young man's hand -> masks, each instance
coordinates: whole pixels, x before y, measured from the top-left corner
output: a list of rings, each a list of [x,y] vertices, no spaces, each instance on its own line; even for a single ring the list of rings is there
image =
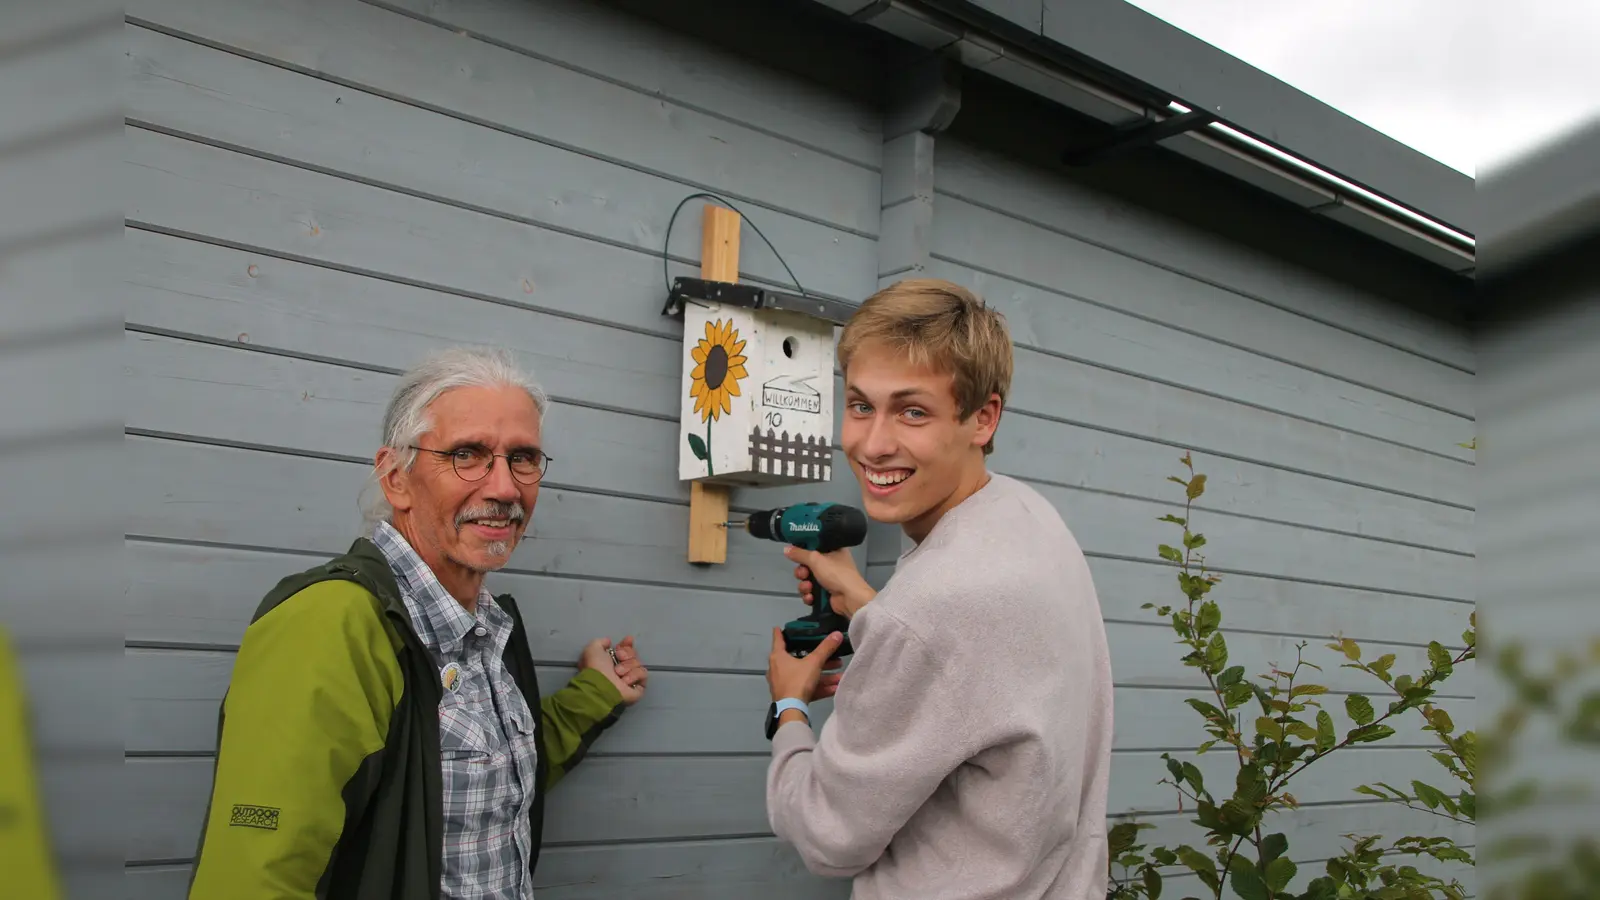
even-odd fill
[[[849,619],[876,596],[876,592],[859,572],[848,547],[825,554],[801,549],[791,545],[784,548],[785,557],[798,564],[794,572],[798,582],[797,589],[803,601],[809,606],[813,601],[813,579],[830,593],[830,605],[834,611]]]
[[[830,663],[829,658],[842,640],[842,635],[836,632],[828,636],[818,647],[803,658],[795,658],[789,654],[780,628],[775,626],[767,676],[773,701],[793,697],[807,703],[834,696],[842,673],[843,659],[835,659]]]

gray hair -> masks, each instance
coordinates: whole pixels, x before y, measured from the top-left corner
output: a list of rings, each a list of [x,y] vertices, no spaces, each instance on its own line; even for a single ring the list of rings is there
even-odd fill
[[[450,390],[466,387],[513,387],[523,389],[534,402],[542,420],[549,407],[548,395],[532,375],[519,367],[509,352],[502,349],[459,346],[433,352],[405,374],[394,392],[384,416],[382,427],[382,445],[395,451],[397,461],[391,468],[380,470],[375,466],[363,495],[371,488],[376,498],[362,505],[364,528],[368,531],[378,523],[392,521],[393,511],[377,481],[394,468],[411,469],[417,454],[411,447],[433,426],[428,410],[433,402]]]

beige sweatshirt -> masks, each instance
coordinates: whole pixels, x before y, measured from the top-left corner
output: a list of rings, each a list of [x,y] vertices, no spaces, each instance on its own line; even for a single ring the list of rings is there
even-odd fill
[[[1104,900],[1107,868],[1106,809],[1112,739],[1112,683],[1107,644],[1096,593],[1082,551],[1055,509],[1031,487],[996,474],[985,487],[944,516],[923,543],[903,555],[886,587],[850,623],[854,651],[834,699],[834,710],[817,737],[805,722],[789,722],[775,733],[767,784],[768,814],[774,833],[794,846],[814,874],[854,878],[852,900]]]

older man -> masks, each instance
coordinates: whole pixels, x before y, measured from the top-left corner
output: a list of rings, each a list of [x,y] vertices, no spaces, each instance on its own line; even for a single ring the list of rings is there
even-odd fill
[[[628,636],[614,647],[603,637],[582,648],[575,678],[541,699],[523,615],[510,595],[492,596],[483,585],[486,573],[505,566],[529,522],[549,459],[541,448],[546,395],[502,353],[457,348],[432,357],[404,377],[386,413],[374,473],[382,498],[369,515],[370,531],[340,557],[282,580],[262,601],[244,635],[220,717],[215,779],[190,889],[191,900],[324,900],[527,900],[539,854],[545,795],[625,709],[642,698],[648,676]]]

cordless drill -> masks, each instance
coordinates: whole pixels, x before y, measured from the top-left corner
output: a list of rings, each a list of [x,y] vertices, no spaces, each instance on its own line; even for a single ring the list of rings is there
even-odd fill
[[[825,553],[862,544],[867,534],[867,519],[861,510],[836,503],[798,503],[789,506],[755,512],[743,522],[728,522],[729,527],[742,525],[749,534],[763,539],[787,543],[803,549]],[[853,651],[848,636],[849,621],[831,608],[829,593],[812,572],[812,613],[785,623],[782,631],[787,649],[791,654],[813,651],[831,632],[839,631],[844,639],[829,659],[850,655]]]

